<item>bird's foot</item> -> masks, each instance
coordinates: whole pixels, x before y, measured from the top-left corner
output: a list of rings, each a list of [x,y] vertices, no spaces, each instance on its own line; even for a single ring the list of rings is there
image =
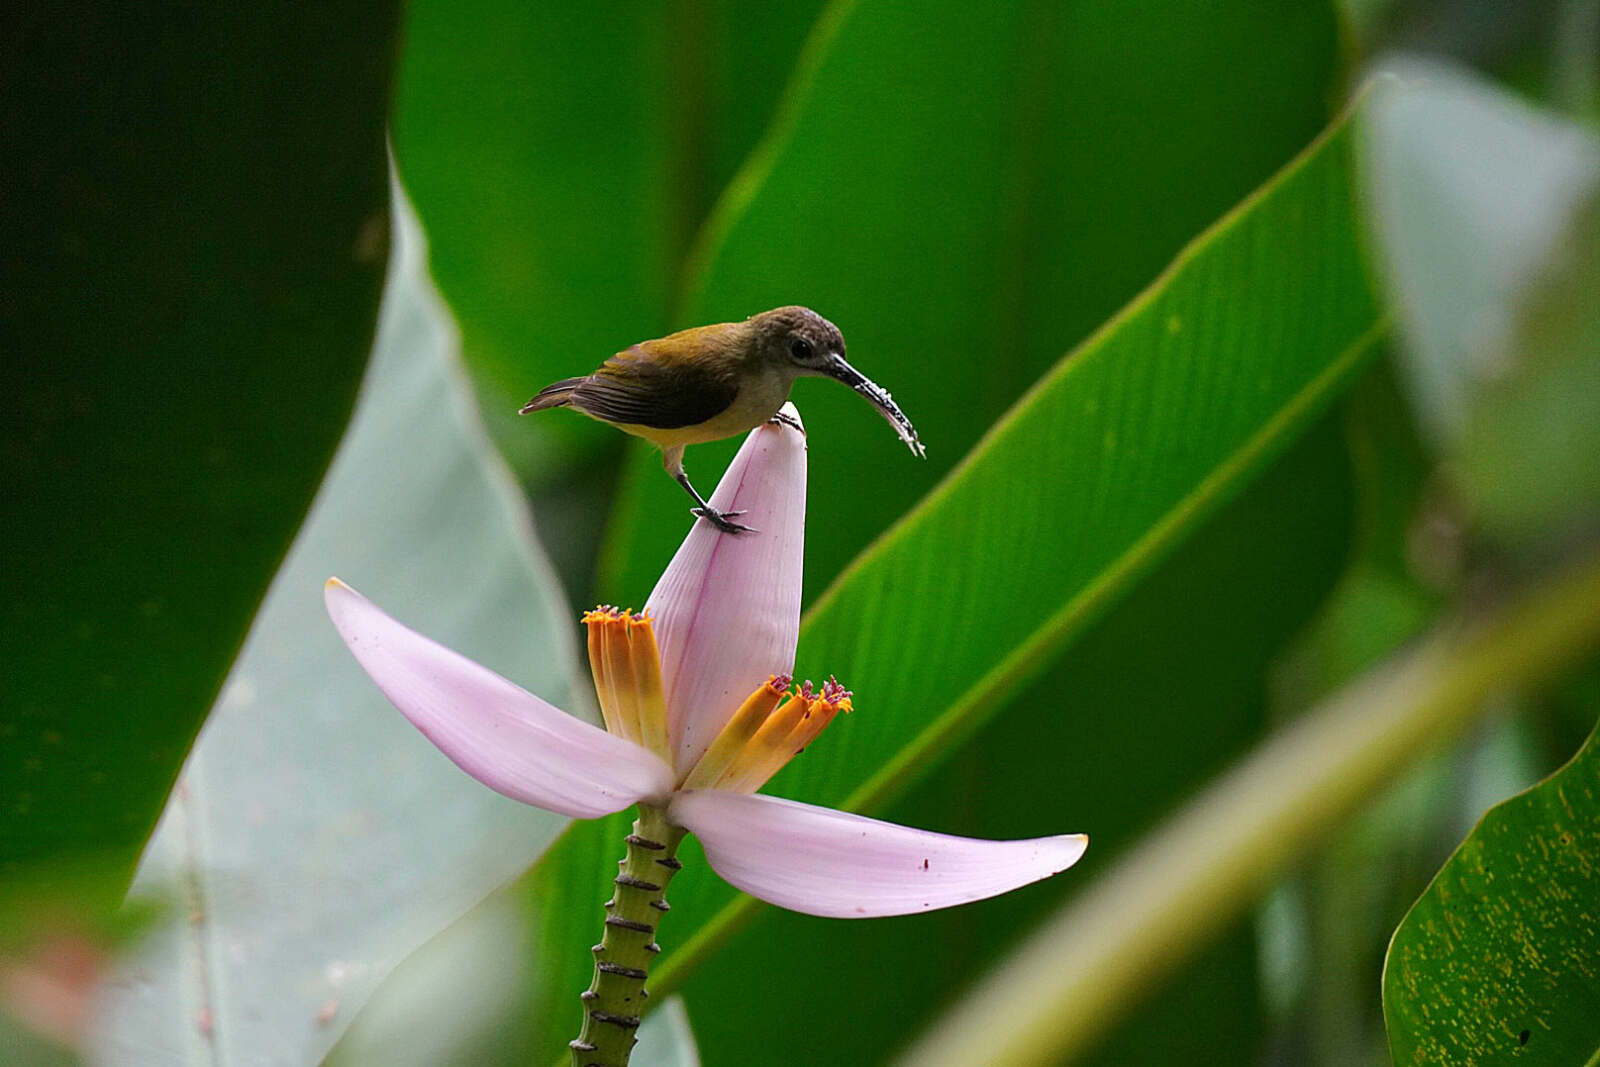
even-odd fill
[[[753,528],[733,521],[737,517],[746,513],[743,509],[725,512],[719,511],[709,506],[701,507],[690,508],[691,513],[697,517],[705,519],[720,530],[726,533],[734,534],[750,532],[756,532]]]
[[[771,416],[767,421],[770,423],[784,425],[798,431],[804,436],[805,432],[804,426],[798,420],[781,411]]]

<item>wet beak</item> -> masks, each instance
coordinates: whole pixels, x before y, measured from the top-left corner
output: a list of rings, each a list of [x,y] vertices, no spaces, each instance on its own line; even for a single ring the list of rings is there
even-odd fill
[[[912,424],[887,391],[877,385],[849,365],[841,355],[833,354],[823,370],[824,374],[843,383],[867,399],[894,428],[902,441],[920,458],[925,457],[925,451]]]

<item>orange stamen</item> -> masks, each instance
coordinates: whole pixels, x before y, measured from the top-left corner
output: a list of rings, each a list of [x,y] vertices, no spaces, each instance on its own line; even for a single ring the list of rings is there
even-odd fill
[[[620,717],[620,703],[615,687],[615,676],[608,664],[607,647],[609,643],[608,631],[618,609],[602,606],[584,613],[581,621],[587,626],[587,649],[597,696],[607,731],[618,736],[627,736],[626,727]]]
[[[650,748],[665,759],[670,759],[667,749],[667,724],[659,652],[650,617],[604,605],[581,616],[587,628],[590,666],[607,731]]]
[[[808,681],[772,714],[714,783],[715,788],[741,792],[753,792],[761,787],[819,734],[839,711],[851,710],[851,694],[830,678],[818,695]]]
[[[773,675],[752,693],[730,719],[681,784],[683,788],[696,789],[713,787],[772,717],[772,713],[784,696],[790,683],[789,675]]]
[[[804,750],[827,726],[839,712],[849,713],[852,709],[852,694],[831,677],[823,684],[821,697],[814,704],[810,715],[797,724],[787,741],[787,746],[791,752],[790,758]]]
[[[633,666],[633,679],[640,744],[669,759],[667,719],[658,645],[654,635],[652,621],[646,613],[629,619],[627,626],[629,658]]]
[[[781,768],[791,754],[785,742],[799,721],[809,714],[811,700],[803,691],[792,695],[770,715],[736,760],[724,771],[715,784],[715,788],[743,792],[753,792]]]

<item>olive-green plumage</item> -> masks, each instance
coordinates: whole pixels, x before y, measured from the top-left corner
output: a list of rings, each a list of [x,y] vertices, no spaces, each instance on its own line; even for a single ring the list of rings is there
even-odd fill
[[[808,308],[788,305],[736,322],[702,326],[636,344],[614,355],[590,375],[562,380],[544,388],[519,410],[524,414],[553,407],[569,407],[652,442],[663,451],[663,464],[697,502],[693,511],[729,533],[749,530],[709,506],[689,482],[681,463],[686,446],[745,432],[777,416],[797,376],[823,376],[840,380],[868,399],[895,428],[902,440],[920,457],[924,452],[913,426],[889,395],[845,362],[845,342],[836,326]]]

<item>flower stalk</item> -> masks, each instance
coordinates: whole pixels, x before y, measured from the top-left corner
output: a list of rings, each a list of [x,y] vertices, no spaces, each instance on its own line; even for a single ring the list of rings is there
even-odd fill
[[[670,908],[665,899],[666,888],[681,865],[675,853],[687,831],[670,823],[663,809],[641,802],[614,885],[613,895],[607,902],[603,939],[593,947],[595,967],[590,988],[581,995],[585,1014],[579,1037],[569,1043],[573,1067],[626,1067],[648,995],[645,985],[651,961],[661,951],[654,934],[661,918]]]

